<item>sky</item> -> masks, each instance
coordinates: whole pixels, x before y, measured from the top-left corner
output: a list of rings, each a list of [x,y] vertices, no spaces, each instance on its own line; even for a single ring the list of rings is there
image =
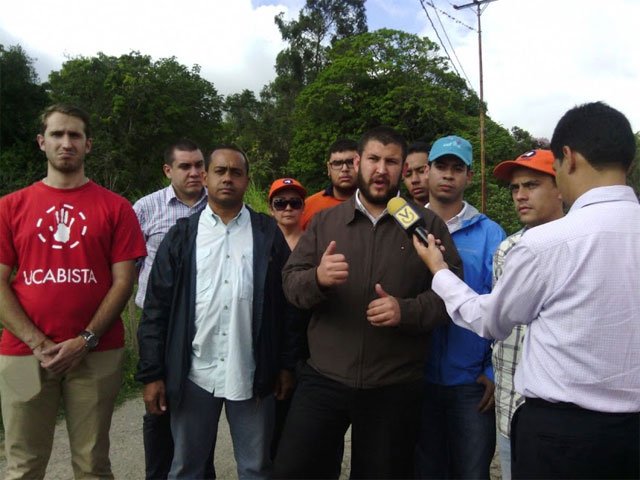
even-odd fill
[[[287,19],[295,18],[305,0],[66,0],[62,2],[47,0],[4,1],[0,18],[0,43],[6,46],[20,44],[34,60],[41,81],[46,80],[50,71],[60,69],[65,60],[78,55],[91,56],[99,52],[116,56],[136,50],[155,59],[174,56],[185,65],[200,64],[202,76],[213,83],[219,93],[226,95],[250,89],[256,92],[275,77],[274,64],[277,53],[285,47],[273,18],[282,11]],[[640,30],[640,0],[497,0],[486,4],[481,16],[484,83],[484,96],[490,117],[507,128],[518,126],[527,130],[534,136],[550,138],[555,125],[564,112],[575,105],[601,99],[626,114],[634,131],[640,131],[640,62],[638,34]],[[422,0],[450,56],[458,59],[472,87],[479,93],[477,17],[475,7],[457,10],[452,5],[465,5],[472,0]],[[366,0],[368,29],[393,28],[428,37],[438,44],[438,39],[419,0]]]

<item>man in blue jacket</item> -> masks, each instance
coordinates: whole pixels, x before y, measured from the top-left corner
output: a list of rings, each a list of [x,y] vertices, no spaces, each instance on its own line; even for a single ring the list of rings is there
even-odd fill
[[[489,468],[495,449],[494,389],[490,342],[467,330],[451,323],[434,330],[428,359],[425,368],[425,388],[420,437],[416,453],[416,474],[418,478],[489,478]],[[428,177],[430,203],[426,206],[439,215],[447,225],[463,262],[465,283],[480,294],[490,292],[492,283],[492,258],[497,247],[506,235],[500,226],[463,200],[464,189],[472,180],[472,148],[468,141],[455,135],[437,139],[430,151]]]
[[[148,412],[159,415],[171,409],[171,427],[175,448],[169,478],[204,478],[210,452],[215,444],[218,422],[223,404],[229,424],[240,478],[268,478],[271,470],[270,449],[274,418],[274,396],[284,398],[291,392],[297,352],[297,339],[288,326],[295,318],[294,309],[285,301],[282,289],[281,271],[291,251],[273,218],[255,212],[243,204],[243,196],[249,183],[249,164],[245,154],[232,146],[215,149],[205,161],[205,182],[208,192],[208,205],[201,213],[179,220],[168,232],[159,248],[152,268],[139,329],[140,359],[136,378],[145,384],[143,396]]]

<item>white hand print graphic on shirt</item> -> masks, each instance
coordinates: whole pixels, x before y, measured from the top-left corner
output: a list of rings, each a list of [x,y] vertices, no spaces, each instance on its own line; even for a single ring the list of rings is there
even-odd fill
[[[58,250],[66,248],[73,249],[78,246],[80,242],[87,232],[88,226],[85,214],[72,205],[65,203],[60,207],[52,206],[45,211],[45,216],[39,217],[36,223],[37,235],[38,239],[44,244],[50,244],[51,248]],[[77,220],[81,224],[75,227],[72,231],[72,227]],[[48,229],[48,234],[40,229]],[[50,220],[46,221],[48,215]]]
[[[75,220],[73,217],[69,223],[69,211],[62,208],[59,212],[55,210],[55,216],[57,228],[54,234],[54,240],[58,242],[65,243],[69,241],[71,228]],[[53,233],[54,229],[50,226],[49,228]]]

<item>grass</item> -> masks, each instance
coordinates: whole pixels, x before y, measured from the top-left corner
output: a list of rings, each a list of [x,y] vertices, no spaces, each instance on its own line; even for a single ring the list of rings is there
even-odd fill
[[[116,406],[129,399],[139,396],[142,389],[142,385],[134,379],[139,358],[137,346],[137,327],[140,319],[141,311],[133,302],[137,290],[137,286],[126,308],[122,315],[122,319],[125,329],[125,354],[122,377],[122,384],[116,402]],[[133,316],[132,320],[129,316]]]
[[[267,200],[268,193],[261,190],[252,182],[251,182],[245,193],[244,199],[245,203],[249,205],[253,209],[258,212],[269,214],[269,206]]]

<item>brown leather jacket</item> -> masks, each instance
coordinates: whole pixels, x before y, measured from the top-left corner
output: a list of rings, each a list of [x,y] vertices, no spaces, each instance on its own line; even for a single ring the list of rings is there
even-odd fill
[[[422,379],[424,362],[427,354],[431,330],[450,321],[443,302],[431,289],[432,276],[415,251],[411,240],[390,215],[386,215],[377,222],[376,226],[356,207],[355,196],[341,204],[316,214],[283,269],[283,283],[285,294],[291,303],[300,308],[313,310],[308,330],[310,357],[308,363],[320,373],[353,388],[372,388]],[[349,276],[346,283],[326,290],[319,287],[316,278],[316,269],[326,248],[333,239],[337,242],[336,253],[344,254],[349,264]],[[373,327],[366,319],[367,304],[378,297],[375,291],[375,283],[380,283],[387,293],[397,298],[401,309],[401,324],[397,327]],[[421,207],[415,207],[425,219],[427,230],[441,240],[446,249],[445,259],[453,271],[462,277],[462,263],[444,222],[432,212]]]

